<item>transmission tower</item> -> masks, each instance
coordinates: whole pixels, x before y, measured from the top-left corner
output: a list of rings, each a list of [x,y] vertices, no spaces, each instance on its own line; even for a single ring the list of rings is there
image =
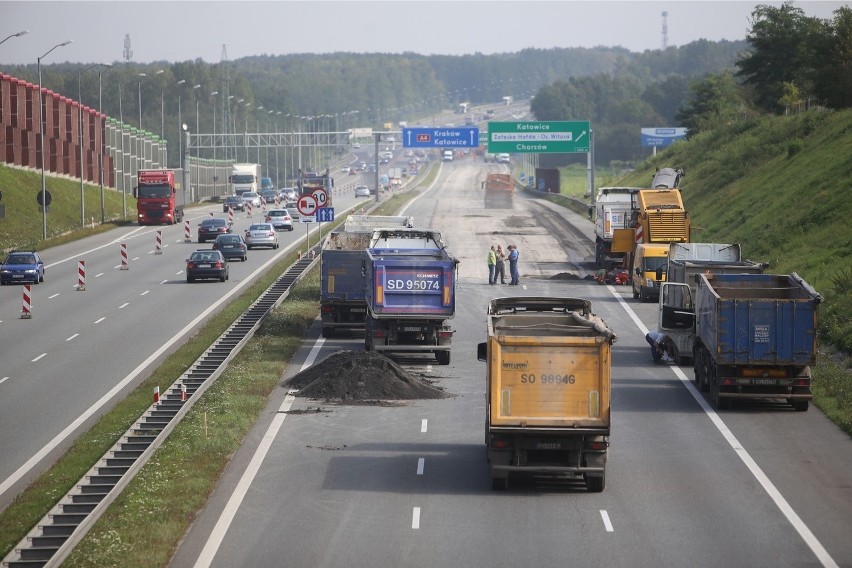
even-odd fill
[[[125,37],[124,42],[123,56],[124,60],[128,62],[132,60],[133,53],[131,47],[131,42],[130,35],[126,33]]]
[[[667,20],[668,12],[663,10],[662,15],[662,49],[664,52],[667,48],[668,40],[668,31]]]

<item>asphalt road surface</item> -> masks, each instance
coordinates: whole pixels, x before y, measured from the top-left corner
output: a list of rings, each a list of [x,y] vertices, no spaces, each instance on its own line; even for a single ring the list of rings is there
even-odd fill
[[[452,365],[436,366],[431,359],[413,357],[400,361],[408,368],[420,371],[455,396],[449,399],[414,401],[395,407],[335,406],[293,397],[282,388],[274,395],[266,412],[230,465],[216,491],[175,555],[173,567],[292,566],[296,567],[453,566],[477,567],[558,566],[658,567],[663,566],[852,566],[852,445],[849,438],[814,408],[803,414],[778,404],[741,404],[717,415],[692,386],[690,368],[653,365],[644,335],[656,322],[656,306],[633,301],[629,288],[601,286],[582,278],[594,270],[589,220],[519,194],[512,210],[484,210],[478,190],[486,172],[499,167],[464,160],[444,165],[439,181],[407,208],[419,226],[431,225],[442,230],[451,253],[461,259]],[[588,494],[582,483],[535,478],[514,482],[506,492],[491,491],[484,446],[484,364],[476,359],[476,345],[485,339],[485,309],[490,298],[513,295],[548,295],[586,298],[619,336],[613,352],[613,423],[605,492]],[[521,287],[487,285],[486,250],[495,243],[519,245]],[[362,337],[322,340],[317,325],[286,373],[286,377],[340,349],[363,349]],[[288,413],[320,407],[320,412]]]

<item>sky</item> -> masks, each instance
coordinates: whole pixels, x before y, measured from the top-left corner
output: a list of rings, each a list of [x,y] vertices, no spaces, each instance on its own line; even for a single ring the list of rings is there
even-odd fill
[[[744,39],[749,29],[752,10],[759,4],[781,6],[781,2],[751,2],[736,0],[683,0],[661,1],[631,0],[379,0],[242,1],[190,0],[0,1],[0,40],[25,29],[28,34],[9,38],[0,45],[0,71],[4,64],[35,64],[40,56],[43,63],[113,63],[125,61],[125,39],[129,36],[132,62],[140,63],[189,61],[200,59],[210,63],[258,55],[341,52],[442,54],[449,55],[507,53],[533,48],[620,46],[635,52],[663,47],[663,12],[667,12],[665,44],[678,47],[703,38],[711,41]],[[832,11],[849,2],[798,0],[795,4],[808,16],[832,20]],[[46,52],[69,39],[71,44]]]

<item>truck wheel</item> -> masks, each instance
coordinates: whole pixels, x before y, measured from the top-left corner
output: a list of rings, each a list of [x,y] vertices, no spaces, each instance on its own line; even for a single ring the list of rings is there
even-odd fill
[[[799,412],[803,412],[808,410],[809,406],[809,400],[793,400],[791,403],[795,411]]]
[[[450,365],[451,355],[450,351],[439,351],[435,353],[437,361],[439,365]]]
[[[605,474],[598,477],[593,477],[585,473],[585,482],[588,492],[593,493],[599,493],[603,491],[605,487]]]
[[[496,490],[499,491],[508,489],[508,478],[504,478],[492,477],[491,484],[492,490]]]
[[[596,243],[596,247],[595,251],[596,255],[595,261],[598,268],[604,268],[603,263],[604,263],[601,243],[599,241]]]

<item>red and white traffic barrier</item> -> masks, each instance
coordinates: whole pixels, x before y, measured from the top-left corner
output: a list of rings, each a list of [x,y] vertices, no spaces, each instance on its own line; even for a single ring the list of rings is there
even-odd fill
[[[161,255],[162,253],[162,230],[157,230],[156,233],[156,246],[154,254],[157,255]]]
[[[78,284],[76,288],[79,291],[83,291],[86,289],[85,278],[86,280],[85,269],[85,261],[81,259],[78,263]]]
[[[127,251],[127,247],[126,243],[120,243],[121,261],[121,270],[129,270]]]
[[[184,402],[187,400],[187,390],[186,386],[183,382],[181,385],[181,401]]]
[[[247,217],[252,217],[252,203],[250,202],[246,202],[246,207]]]
[[[158,404],[160,400],[160,390],[159,386],[155,386],[153,390],[153,400],[154,404]]]
[[[227,221],[229,225],[233,225],[234,221],[233,220],[234,218],[233,209],[230,205],[228,208],[228,218],[227,216],[228,221]]]
[[[23,285],[23,302],[21,314],[20,319],[31,319],[32,316],[31,311],[32,304],[31,303],[31,285]]]
[[[184,242],[191,242],[191,235],[190,222],[186,219],[184,226]]]

